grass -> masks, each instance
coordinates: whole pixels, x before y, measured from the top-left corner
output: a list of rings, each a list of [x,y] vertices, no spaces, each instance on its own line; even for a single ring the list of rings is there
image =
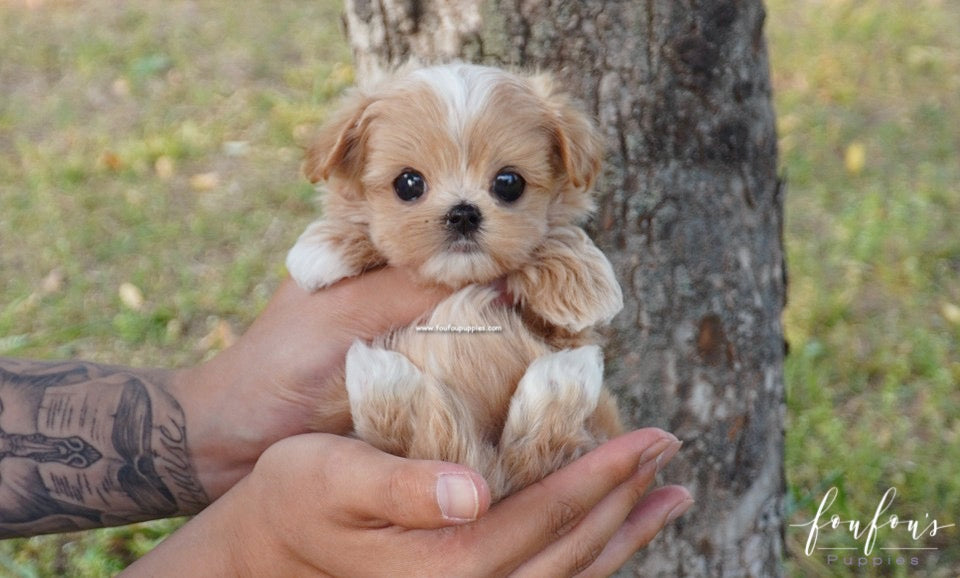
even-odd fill
[[[339,5],[335,0],[226,2],[145,1],[136,3],[9,0],[0,6],[0,356],[75,357],[133,365],[177,366],[194,363],[225,345],[253,319],[279,281],[285,251],[314,214],[313,191],[298,175],[301,137],[324,116],[331,99],[353,80],[348,52],[339,33]],[[841,495],[832,509],[846,519],[869,519],[888,486],[900,490],[892,509],[903,519],[928,515],[960,524],[960,232],[954,223],[960,204],[960,6],[947,0],[768,0],[768,20],[783,169],[789,180],[786,241],[792,281],[785,324],[792,351],[787,363],[788,410],[787,437],[788,508],[792,524],[810,521],[825,490],[836,485]],[[109,530],[0,542],[0,576],[108,576],[141,555],[181,522],[173,520]],[[805,556],[803,529],[787,528],[790,574],[957,576],[960,571],[960,529],[951,528],[925,540],[920,571],[886,566],[860,571],[826,565],[823,555]],[[848,546],[851,540],[824,530],[820,546]]]
[[[0,2],[0,250],[0,354],[39,358],[76,357],[121,364],[171,367],[194,363],[218,350],[255,317],[280,279],[284,253],[315,214],[314,191],[299,175],[302,135],[324,117],[330,99],[353,81],[348,52],[340,36],[338,1],[189,2],[156,0],[124,4],[99,0],[87,2]],[[123,528],[0,543],[0,576],[109,576],[122,569],[180,523],[168,521]],[[126,283],[140,296],[119,295]]]
[[[811,521],[827,488],[837,486],[841,497],[830,512],[868,523],[886,489],[896,487],[899,493],[887,515],[960,524],[960,323],[960,97],[960,7],[956,3],[869,1],[797,2],[769,1],[769,29],[783,167],[790,183],[786,241],[791,280],[785,323],[792,351],[786,366],[788,405],[787,442],[788,503],[793,524]],[[871,575],[955,576],[960,570],[960,529],[955,527],[915,542],[881,529],[879,544],[939,548],[916,552],[918,567],[870,567]],[[789,527],[787,534],[792,570],[798,575],[846,575],[858,572],[827,565],[824,551],[808,557],[803,551],[806,531]],[[863,546],[837,532],[824,532],[818,546]]]

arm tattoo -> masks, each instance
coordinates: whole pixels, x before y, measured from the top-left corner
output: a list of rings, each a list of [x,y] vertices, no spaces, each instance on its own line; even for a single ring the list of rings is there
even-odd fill
[[[0,358],[0,538],[79,530],[196,513],[209,502],[199,482],[188,451],[184,411],[166,389],[170,375],[162,371],[128,369],[74,361],[45,363]]]

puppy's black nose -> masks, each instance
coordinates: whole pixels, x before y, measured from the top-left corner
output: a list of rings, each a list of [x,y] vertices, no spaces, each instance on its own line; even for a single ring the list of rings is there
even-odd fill
[[[446,226],[451,232],[455,232],[465,236],[470,234],[478,230],[483,219],[482,215],[478,207],[472,204],[466,203],[460,203],[451,208],[446,217]]]

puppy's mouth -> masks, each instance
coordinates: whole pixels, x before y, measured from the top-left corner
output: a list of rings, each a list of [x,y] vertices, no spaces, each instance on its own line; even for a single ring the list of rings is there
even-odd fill
[[[420,267],[420,273],[425,278],[434,280],[452,287],[458,288],[470,283],[482,283],[503,275],[499,262],[482,240],[482,236],[474,234],[465,236],[447,235],[442,244]]]
[[[449,252],[463,254],[479,253],[483,251],[483,249],[481,245],[473,235],[467,236],[451,235],[447,243],[446,250]]]

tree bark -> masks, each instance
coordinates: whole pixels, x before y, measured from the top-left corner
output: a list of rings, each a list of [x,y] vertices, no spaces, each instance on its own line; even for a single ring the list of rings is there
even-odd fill
[[[605,136],[607,152],[598,213],[590,232],[614,264],[627,304],[612,326],[606,351],[608,384],[617,393],[628,422],[635,427],[658,426],[675,433],[686,445],[665,473],[664,481],[689,487],[697,505],[622,570],[621,575],[666,576],[773,576],[782,574],[783,506],[784,341],[781,320],[786,284],[782,248],[783,188],[777,177],[776,137],[761,0],[650,0],[631,2],[611,0],[346,0],[347,24],[359,75],[370,75],[413,56],[425,62],[459,59],[554,72],[597,118]]]

